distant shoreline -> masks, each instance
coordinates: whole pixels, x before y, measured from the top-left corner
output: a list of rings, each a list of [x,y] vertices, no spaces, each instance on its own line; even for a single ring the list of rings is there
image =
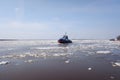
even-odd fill
[[[0,39],[0,41],[25,41],[38,40],[59,40],[57,39]],[[71,39],[74,40],[110,40],[108,39]]]
[[[18,39],[0,39],[0,41],[16,41],[20,39]]]

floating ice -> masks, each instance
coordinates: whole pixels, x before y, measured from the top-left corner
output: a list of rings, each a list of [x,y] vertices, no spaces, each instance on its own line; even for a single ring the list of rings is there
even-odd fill
[[[2,59],[3,58],[4,59],[5,58],[16,59],[29,57],[40,58],[45,58],[46,60],[46,58],[51,56],[52,57],[67,57],[73,54],[71,53],[59,53],[49,54],[44,52],[40,53],[36,53],[26,52],[27,53],[22,54],[24,53],[20,54],[13,54],[5,55],[0,57]]]
[[[44,57],[48,56],[47,55],[46,53],[41,53],[40,55]]]
[[[8,48],[8,50],[13,50],[13,48]]]
[[[120,67],[120,61],[116,61],[118,62],[112,62],[112,66],[115,67],[117,66]]]
[[[70,63],[70,60],[69,59],[65,61],[66,64]]]
[[[26,60],[28,61],[23,61],[27,63],[32,63],[34,61],[32,60]]]
[[[9,63],[9,61],[2,61],[1,60],[0,65],[5,65]]]
[[[24,58],[27,56],[25,55],[20,54],[19,57]]]
[[[57,56],[56,57],[61,55],[57,54],[53,54],[53,56]]]
[[[116,66],[120,66],[120,62],[116,62],[115,64]]]
[[[55,53],[57,54],[54,54],[52,55],[57,57],[58,56],[67,56],[71,54],[65,53]]]
[[[44,49],[42,50],[51,49],[64,49],[64,47],[33,47],[29,49],[37,49],[39,50]]]
[[[88,69],[89,71],[93,69],[89,67]]]
[[[95,53],[100,54],[110,54],[112,52],[110,51],[98,51]]]
[[[115,77],[114,76],[110,76],[110,79],[115,79]]]
[[[6,56],[1,56],[1,58],[12,58],[14,56],[12,55],[4,55]]]
[[[36,54],[34,54],[32,53],[28,52],[23,55],[34,57],[40,57]]]

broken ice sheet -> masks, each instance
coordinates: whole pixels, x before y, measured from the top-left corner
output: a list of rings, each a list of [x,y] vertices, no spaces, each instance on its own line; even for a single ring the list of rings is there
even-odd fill
[[[116,66],[120,67],[120,60],[119,60],[115,62],[111,62],[113,67],[117,67]]]
[[[110,51],[98,51],[95,53],[100,54],[110,54],[112,52]]]
[[[70,59],[69,59],[65,61],[66,64],[70,63]]]
[[[110,79],[115,79],[115,77],[114,76],[110,76]]]
[[[69,54],[62,53],[60,54],[54,54],[52,55],[56,57],[59,56],[67,56]]]
[[[2,61],[1,60],[0,65],[5,65],[9,63],[9,61]]]
[[[89,71],[93,69],[91,68],[90,66],[88,69]]]
[[[29,63],[32,63],[34,61],[32,60],[27,60],[23,62]]]

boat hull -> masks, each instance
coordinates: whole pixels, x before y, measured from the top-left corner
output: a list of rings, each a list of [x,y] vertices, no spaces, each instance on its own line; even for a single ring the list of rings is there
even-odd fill
[[[72,43],[72,41],[68,39],[69,40],[59,39],[58,42],[61,43]]]

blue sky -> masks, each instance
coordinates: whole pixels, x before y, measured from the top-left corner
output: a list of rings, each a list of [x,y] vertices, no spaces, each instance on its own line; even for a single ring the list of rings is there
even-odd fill
[[[57,39],[61,37],[66,31],[69,36],[70,38],[75,39],[105,39],[114,38],[119,35],[120,35],[120,0],[0,0],[0,38],[7,38],[26,39]]]

